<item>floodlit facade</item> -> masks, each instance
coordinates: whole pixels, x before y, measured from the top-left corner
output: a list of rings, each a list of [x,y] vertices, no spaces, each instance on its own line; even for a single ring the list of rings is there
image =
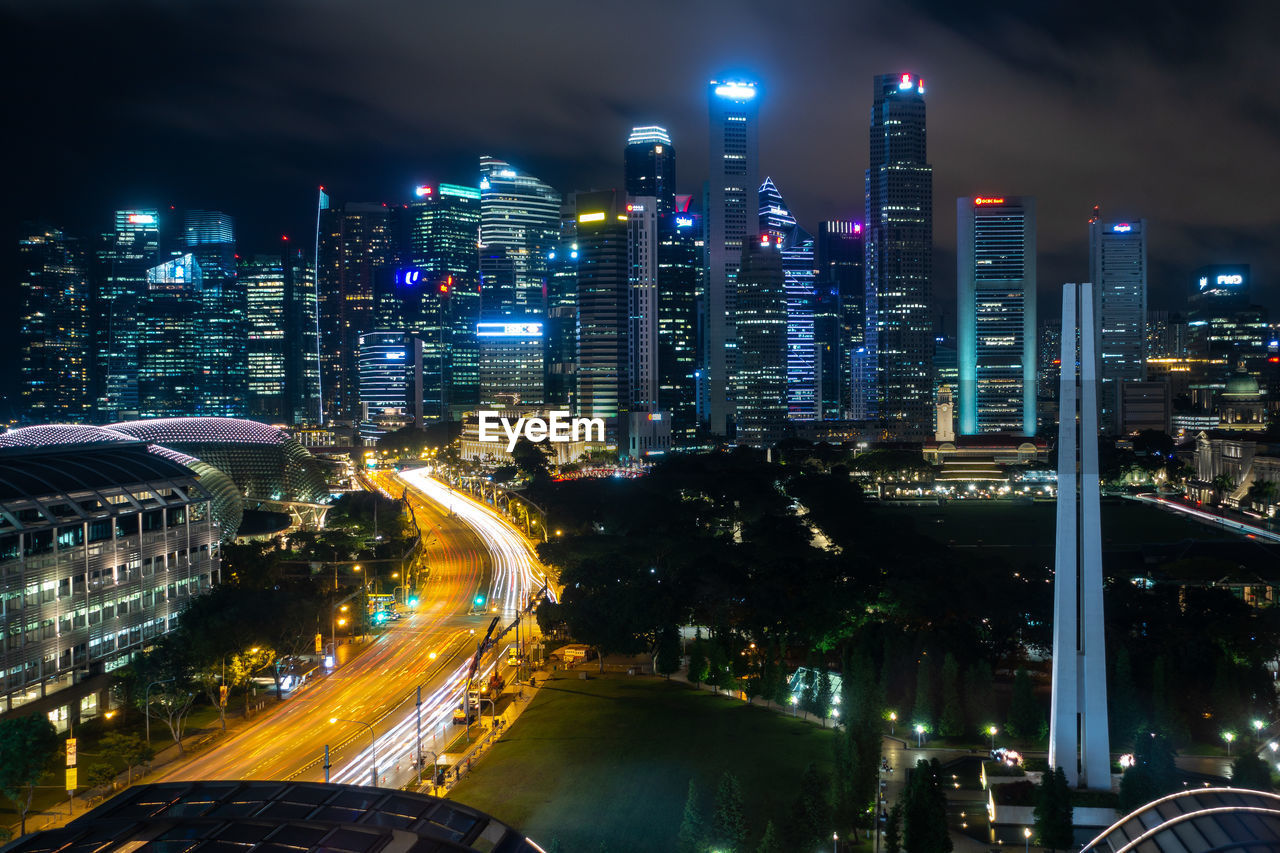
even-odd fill
[[[726,435],[735,415],[731,381],[736,365],[738,347],[735,334],[737,273],[747,238],[755,236],[758,228],[758,120],[760,91],[752,80],[712,80],[708,85],[710,132],[710,156],[707,209],[705,219],[707,269],[704,320],[705,355],[702,361],[702,380],[706,385],[706,418],[711,434]]]
[[[108,709],[107,673],[127,662],[128,656],[172,629],[190,598],[211,588],[220,578],[219,528],[211,512],[212,496],[189,467],[151,451],[144,443],[108,438],[91,443],[44,446],[7,446],[0,450],[0,656],[1,712],[46,712],[59,728]]]
[[[1036,431],[1036,229],[1035,199],[1027,196],[991,197],[964,197],[957,200],[957,297],[959,434],[1008,433],[1034,435]]]
[[[876,75],[870,126],[870,163],[866,174],[865,307],[866,387],[862,392],[866,406],[864,417],[882,420],[895,439],[922,440],[932,430],[934,397],[932,263],[932,167],[927,161],[924,81],[912,73]]]

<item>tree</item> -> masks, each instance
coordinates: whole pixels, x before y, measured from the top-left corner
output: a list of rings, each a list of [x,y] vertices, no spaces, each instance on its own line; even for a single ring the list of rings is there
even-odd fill
[[[911,722],[918,724],[923,724],[927,727],[935,723],[936,719],[933,695],[933,684],[931,663],[927,656],[922,656],[917,663],[917,678],[914,709]]]
[[[85,773],[85,781],[90,788],[103,789],[104,796],[114,790],[114,783],[118,773],[114,767],[104,762],[98,762],[87,766]]]
[[[717,632],[716,636],[708,641],[709,645],[710,673],[708,679],[718,690],[722,689],[729,692],[736,688],[736,681],[726,648],[724,644],[724,632]]]
[[[99,742],[99,748],[104,755],[111,756],[122,761],[127,775],[127,785],[132,785],[132,772],[135,766],[149,762],[154,756],[154,749],[139,735],[116,732],[108,732],[102,736]]]
[[[821,664],[821,668],[818,676],[814,704],[814,709],[824,727],[826,718],[830,716],[832,708],[833,690],[829,670],[825,664]]]
[[[1015,674],[1008,722],[1007,727],[1013,736],[1026,739],[1034,739],[1040,737],[1044,722],[1043,713],[1035,698],[1030,673],[1024,668],[1019,668]]]
[[[716,849],[724,850],[730,853],[739,853],[745,844],[746,828],[743,814],[742,793],[736,777],[727,770],[722,776],[718,786],[712,824],[712,839]]]
[[[767,822],[759,843],[756,849],[756,853],[784,853],[784,849],[776,829],[772,820]]]
[[[939,733],[945,737],[957,737],[964,733],[964,709],[961,698],[959,665],[953,653],[949,652],[945,655],[942,671],[942,712],[939,724]]]
[[[903,804],[900,800],[889,810],[885,826],[885,853],[901,853],[903,821]]]
[[[681,654],[679,634],[675,626],[669,625],[663,628],[659,636],[656,658],[656,670],[666,678],[678,671],[681,660]]]
[[[701,853],[705,845],[707,830],[701,804],[701,795],[696,779],[690,779],[684,810],[677,838],[677,853]]]
[[[549,466],[549,445],[545,443],[535,443],[522,436],[517,442],[511,453],[512,460],[517,469],[531,481],[535,483],[543,483],[550,479]]]
[[[1250,752],[1240,755],[1232,765],[1231,783],[1233,787],[1238,787],[1267,792],[1272,792],[1271,777],[1269,765],[1255,753]]]
[[[794,850],[810,850],[826,838],[832,822],[831,807],[828,797],[828,781],[825,775],[818,770],[814,764],[809,763],[801,778],[797,795],[792,807],[790,839]]]
[[[129,678],[137,682],[136,698],[144,703],[142,709],[147,716],[162,722],[167,726],[180,754],[183,752],[182,739],[188,714],[192,708],[195,692],[193,663],[188,646],[182,640],[179,634],[171,634],[160,638],[153,647],[137,657],[130,666]]]
[[[707,679],[710,665],[706,654],[705,643],[698,628],[695,633],[695,637],[690,646],[688,670],[688,680],[697,686]]]
[[[1140,734],[1135,740],[1134,763],[1124,773],[1121,780],[1119,795],[1120,812],[1127,813],[1166,794],[1174,792],[1181,787],[1180,775],[1176,767],[1173,749],[1167,737],[1158,733],[1150,733],[1144,736]]]
[[[1036,836],[1040,846],[1052,850],[1070,850],[1074,848],[1073,829],[1073,811],[1070,787],[1062,767],[1056,767],[1045,773],[1038,788],[1034,810]]]
[[[25,835],[25,818],[30,808],[35,787],[59,752],[59,739],[53,723],[43,713],[23,717],[0,719],[0,791],[15,804],[20,816],[20,833]]]
[[[994,696],[994,677],[990,663],[983,658],[970,666],[965,672],[964,689],[968,722],[971,727],[981,729],[997,721]]]
[[[953,849],[947,826],[945,796],[940,781],[940,766],[936,758],[931,762],[919,759],[904,793],[903,812],[903,833],[906,849],[912,853],[948,853]]]
[[[1111,682],[1108,687],[1109,714],[1112,730],[1112,741],[1117,747],[1129,743],[1132,739],[1139,723],[1140,703],[1136,690],[1129,651],[1125,644],[1120,644],[1116,653]]]

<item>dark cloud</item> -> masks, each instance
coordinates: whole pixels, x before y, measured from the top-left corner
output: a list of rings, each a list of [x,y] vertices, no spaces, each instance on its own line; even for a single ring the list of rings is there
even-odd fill
[[[419,179],[472,179],[480,152],[508,158],[566,190],[618,185],[625,132],[633,123],[663,123],[674,133],[682,188],[697,193],[706,172],[705,80],[736,68],[762,81],[762,171],[774,178],[803,224],[861,214],[872,74],[909,69],[927,79],[939,260],[936,289],[943,310],[953,301],[954,198],[975,192],[1035,195],[1039,199],[1042,290],[1087,275],[1086,220],[1092,206],[1150,220],[1154,306],[1175,307],[1191,268],[1216,260],[1248,261],[1263,284],[1280,272],[1277,137],[1280,109],[1272,43],[1278,18],[1272,3],[930,2],[673,2],[438,3],[419,0],[260,0],[256,2],[50,2],[1,3],[6,79],[17,82],[6,109],[16,152],[9,218],[41,214],[85,235],[102,229],[115,206],[144,202],[223,207],[239,216],[247,243],[307,227],[315,184],[332,185],[340,198],[395,200]]]

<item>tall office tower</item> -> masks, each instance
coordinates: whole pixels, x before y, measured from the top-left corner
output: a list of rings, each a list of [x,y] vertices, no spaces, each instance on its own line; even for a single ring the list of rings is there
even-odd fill
[[[479,402],[482,407],[499,408],[540,407],[545,401],[545,360],[544,322],[539,318],[520,318],[501,316],[497,320],[481,321],[476,325],[476,334],[479,345]]]
[[[576,376],[578,411],[581,416],[605,419],[606,440],[620,447],[624,444],[629,402],[628,347],[628,310],[629,216],[615,191],[580,193],[576,194],[578,259],[578,363]]]
[[[675,198],[675,152],[666,129],[658,126],[643,126],[632,129],[624,152],[625,168],[625,189],[628,196],[656,196],[659,216],[665,217],[673,213]]]
[[[866,173],[865,332],[870,387],[865,391],[868,417],[883,420],[891,433],[901,439],[922,440],[932,431],[934,418],[933,318],[932,281],[932,169],[927,160],[924,81],[906,73],[875,76],[870,123],[870,164]]]
[[[482,313],[486,318],[500,314],[545,316],[544,296],[547,272],[547,255],[554,248],[559,232],[561,197],[557,191],[531,175],[523,174],[506,162],[486,155],[480,158],[480,230],[482,287],[481,291]],[[495,286],[490,290],[490,278]]]
[[[189,210],[184,214],[184,239],[187,251],[192,254],[202,273],[202,318],[200,370],[202,378],[197,400],[197,411],[208,416],[241,417],[247,415],[247,306],[245,288],[237,278],[234,224],[232,217],[219,211]]]
[[[866,300],[863,276],[864,258],[864,229],[862,223],[844,220],[820,222],[816,250],[819,288],[825,293],[834,293],[839,315],[838,350],[834,356],[839,366],[839,375],[834,377],[839,389],[839,405],[832,408],[824,406],[824,417],[835,418],[849,415],[852,410],[853,354],[864,343],[864,319]],[[829,382],[825,370],[822,382]]]
[[[1160,310],[1148,310],[1145,355],[1146,359],[1171,357],[1180,358],[1188,355],[1188,323],[1178,314]]]
[[[1202,266],[1195,274],[1189,300],[1189,347],[1194,354],[1203,357],[1225,359],[1225,373],[1233,375],[1240,366],[1255,376],[1260,376],[1262,364],[1267,356],[1267,345],[1271,338],[1266,309],[1253,303],[1251,270],[1248,264]]]
[[[147,270],[148,296],[139,303],[138,316],[140,327],[137,382],[139,401],[139,417],[146,418],[193,416],[200,413],[205,379],[202,369],[207,352],[202,339],[206,327],[202,294],[203,272],[193,254],[188,252],[178,255]]]
[[[658,308],[659,200],[653,196],[628,196],[626,206],[628,218],[628,314],[626,340],[628,351],[628,412],[655,413],[659,412],[658,331],[659,321]]]
[[[1027,196],[965,197],[957,199],[957,306],[959,434],[1001,433],[1036,434],[1036,226],[1035,199]]]
[[[413,337],[397,331],[370,331],[357,336],[357,383],[360,411],[358,420],[361,436],[366,440],[374,441],[382,435],[405,426],[412,416],[413,401],[417,396],[412,386],[414,358]]]
[[[736,279],[745,241],[756,234],[758,198],[758,92],[754,81],[714,81],[709,82],[710,160],[705,222],[707,265],[705,314],[704,318],[706,361],[701,367],[707,388],[708,428],[713,435],[726,435],[734,418],[731,380],[736,364],[737,345],[734,328],[736,313]]]
[[[248,417],[269,422],[297,425],[313,420],[318,408],[318,368],[316,345],[314,276],[307,259],[285,240],[279,253],[259,254],[239,262],[238,277],[246,291],[248,334]]]
[[[437,337],[443,349],[439,355],[444,367],[444,415],[458,420],[462,412],[477,406],[479,389],[478,344],[475,335],[475,324],[479,321],[481,303],[478,247],[482,196],[477,188],[444,183],[416,187],[416,201],[409,205],[409,261],[424,277],[418,284],[420,298],[430,303],[443,301],[443,325]],[[425,346],[432,337],[430,329],[418,329],[410,318],[408,328],[423,335]],[[420,307],[419,314],[426,316],[432,305]]]
[[[1047,320],[1043,319],[1038,322],[1037,398],[1040,428],[1044,429],[1054,426],[1057,422],[1060,365],[1059,354],[1062,328],[1060,320]]]
[[[1146,379],[1144,353],[1146,335],[1147,295],[1147,239],[1144,219],[1125,221],[1103,219],[1095,206],[1090,223],[1090,268],[1095,314],[1098,324],[1098,351],[1100,356],[1098,397],[1101,408],[1101,429],[1112,433],[1119,427],[1116,417],[1120,392],[1119,383]]]
[[[137,386],[139,325],[137,315],[139,304],[147,295],[147,270],[156,262],[160,240],[160,221],[155,209],[116,210],[113,231],[104,235],[96,258],[97,270],[92,323],[97,360],[98,416],[106,421],[113,422],[138,417],[138,390]]]
[[[834,285],[819,280],[815,294],[813,308],[815,341],[817,352],[815,363],[815,377],[817,418],[827,420],[840,418],[844,407],[841,392],[841,323],[839,294]]]
[[[738,407],[736,442],[758,447],[770,447],[785,437],[788,412],[786,400],[787,380],[787,298],[781,252],[775,239],[766,234],[744,243],[736,282],[737,328],[739,347],[739,357],[733,385]]]
[[[19,242],[20,335],[22,416],[38,423],[87,421],[93,413],[90,381],[90,334],[89,287],[85,268],[77,243],[55,227],[28,226]]]
[[[560,236],[555,247],[548,254],[547,320],[544,329],[546,377],[544,401],[552,408],[575,410],[577,397],[576,377],[577,367],[577,282],[579,253],[576,238],[576,205],[571,197],[562,207]]]
[[[658,408],[670,414],[671,439],[678,444],[690,444],[696,435],[697,423],[696,379],[697,359],[697,300],[703,274],[700,216],[691,210],[691,196],[679,196],[672,214],[659,221],[658,283]]]
[[[813,237],[798,225],[771,178],[767,177],[758,189],[759,211],[759,234],[770,236],[774,244],[780,247],[787,297],[787,399],[788,417],[793,420],[814,420],[817,416],[817,346],[814,329],[814,309],[816,268],[815,249]]]
[[[379,270],[393,268],[396,260],[395,231],[392,210],[382,203],[348,203],[340,207],[326,207],[319,211],[317,255],[322,403],[322,419],[353,423],[360,417],[358,378],[359,334],[373,330],[373,315],[375,280]]]

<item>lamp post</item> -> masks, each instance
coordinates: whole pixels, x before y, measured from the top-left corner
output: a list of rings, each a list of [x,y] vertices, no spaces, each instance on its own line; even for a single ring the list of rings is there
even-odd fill
[[[1257,719],[1255,719],[1251,722],[1255,732],[1255,739],[1260,742],[1261,731],[1266,727],[1264,721]]]
[[[376,734],[371,724],[365,722],[351,719],[333,717],[329,719],[331,724],[335,724],[339,722],[361,725],[369,729],[371,737],[371,785],[376,787],[378,780],[376,744]]]
[[[917,749],[922,748],[923,735],[927,728],[922,724],[916,724],[914,728],[917,735]]]
[[[1232,744],[1235,738],[1235,734],[1232,732],[1225,732],[1221,735],[1227,744],[1228,753],[1228,757],[1230,757],[1232,753]]]
[[[174,678],[168,678],[155,681],[147,685],[144,695],[144,707],[146,739],[147,744],[150,745],[150,724],[149,701],[149,693],[151,688],[159,684],[171,682],[175,680]]]
[[[888,716],[891,726],[891,735],[895,734],[896,727],[897,715],[895,711],[890,711]]]
[[[1024,827],[1023,833],[1025,842],[1024,849],[1029,853],[1029,842],[1032,835],[1032,830],[1028,827]]]
[[[838,834],[834,832],[832,837],[833,841],[833,853],[838,853]]]
[[[994,737],[998,734],[998,730],[996,726],[992,725],[987,727],[987,732],[990,737],[991,751],[994,752]]]

